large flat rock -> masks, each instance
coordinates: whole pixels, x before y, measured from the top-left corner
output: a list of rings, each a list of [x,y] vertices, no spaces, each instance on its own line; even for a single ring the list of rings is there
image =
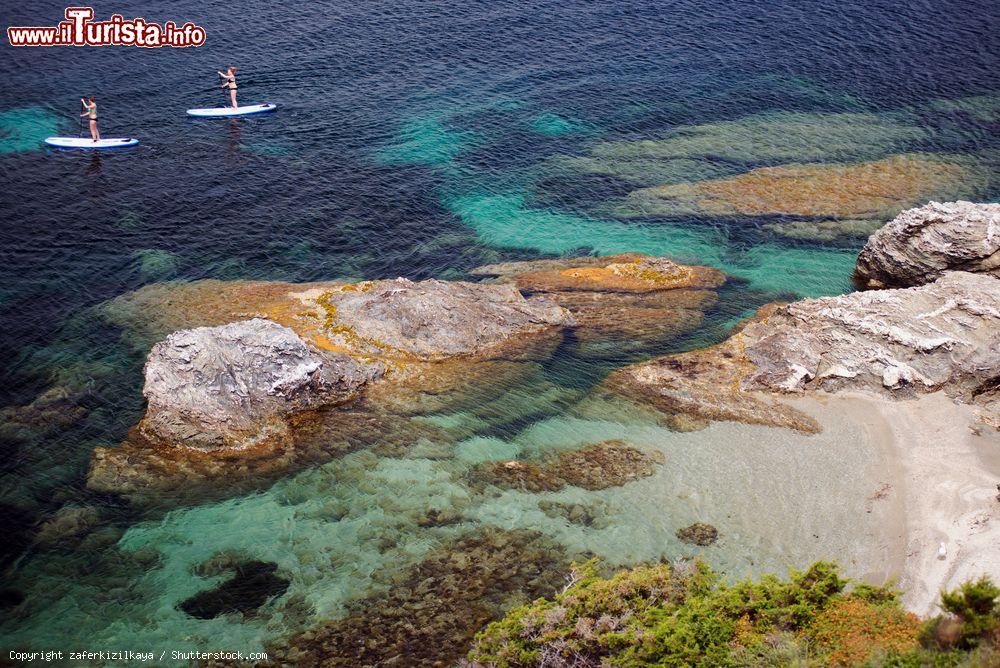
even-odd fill
[[[942,390],[957,400],[987,405],[1000,371],[1000,281],[991,276],[951,271],[929,285],[905,289],[871,291],[764,307],[754,320],[722,344],[708,349],[664,357],[619,370],[608,379],[609,387],[673,415],[776,425],[808,431],[818,428],[811,420],[781,402],[782,394],[815,391],[861,390],[902,398]]]

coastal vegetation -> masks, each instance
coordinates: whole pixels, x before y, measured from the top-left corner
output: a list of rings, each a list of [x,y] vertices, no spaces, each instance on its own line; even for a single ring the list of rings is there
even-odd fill
[[[701,561],[640,566],[602,577],[596,560],[573,566],[567,586],[555,596],[515,608],[477,634],[466,665],[510,668],[534,666],[562,667],[619,666],[988,666],[1000,663],[1000,589],[985,576],[941,595],[941,613],[924,620],[903,609],[896,590],[845,580],[834,563],[817,562],[804,571],[792,571],[785,580],[772,576],[731,584]]]

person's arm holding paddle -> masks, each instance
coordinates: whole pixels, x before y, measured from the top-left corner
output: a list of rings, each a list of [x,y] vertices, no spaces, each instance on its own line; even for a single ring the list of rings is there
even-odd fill
[[[89,116],[89,126],[92,139],[95,142],[101,139],[97,125],[97,114],[96,112],[97,106],[93,96],[90,95],[89,102],[82,98],[80,98],[85,110],[80,116]]]
[[[236,96],[237,86],[235,74],[237,69],[231,66],[227,68],[225,73],[218,71],[216,72],[225,80],[221,87],[229,89],[230,95],[231,105],[234,109],[237,108]]]

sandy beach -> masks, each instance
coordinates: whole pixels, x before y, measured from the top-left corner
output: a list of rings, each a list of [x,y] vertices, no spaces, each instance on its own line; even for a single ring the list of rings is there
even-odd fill
[[[884,442],[888,456],[886,478],[894,481],[884,495],[896,495],[902,509],[902,525],[886,526],[885,541],[903,546],[897,584],[907,608],[921,615],[937,613],[940,592],[985,574],[1000,581],[1000,502],[997,498],[1000,475],[1000,433],[984,425],[977,425],[973,407],[954,403],[941,392],[902,402],[863,393],[845,393],[827,397],[825,411],[847,411],[870,430],[874,442]],[[943,559],[938,553],[943,543],[945,551]],[[895,568],[887,563],[889,575]]]

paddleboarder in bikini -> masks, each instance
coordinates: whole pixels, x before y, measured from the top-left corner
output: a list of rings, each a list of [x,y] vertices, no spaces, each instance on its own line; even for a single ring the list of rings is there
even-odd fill
[[[100,134],[98,129],[97,106],[93,96],[89,96],[89,103],[81,97],[81,102],[84,108],[84,112],[79,116],[89,116],[89,127],[92,139],[95,143],[100,140]]]
[[[227,68],[225,73],[221,72],[217,72],[224,80],[222,87],[229,89],[231,104],[232,108],[237,108],[236,96],[237,90],[237,86],[235,74],[237,70],[237,68],[231,66]]]

